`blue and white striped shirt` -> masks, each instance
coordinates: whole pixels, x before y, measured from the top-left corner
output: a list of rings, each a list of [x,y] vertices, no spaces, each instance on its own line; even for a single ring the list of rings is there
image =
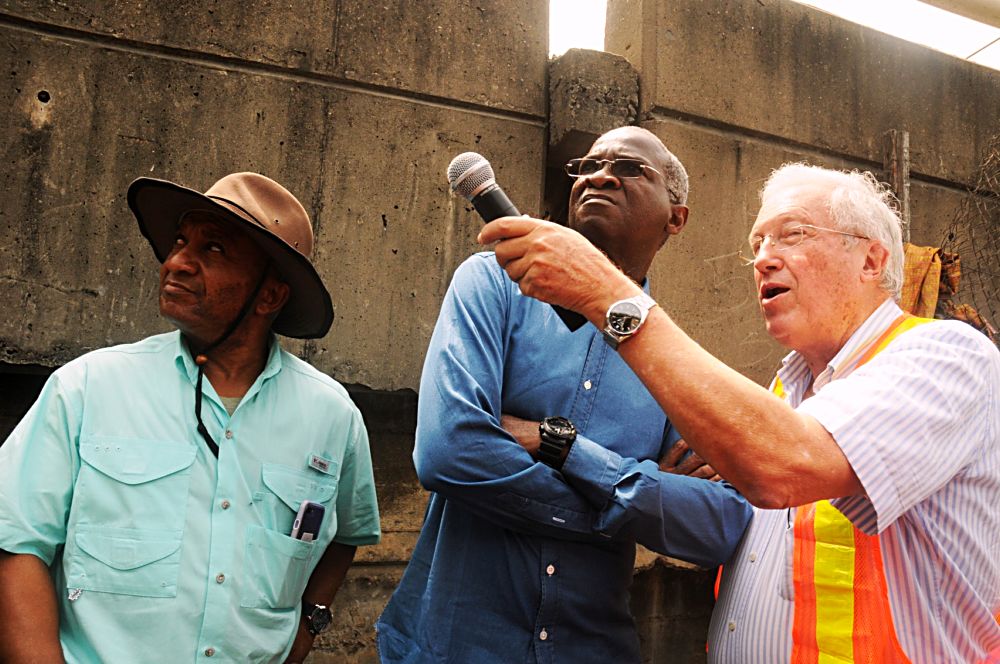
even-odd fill
[[[854,372],[858,360],[902,312],[891,299],[880,306],[852,336],[813,384],[815,396],[802,400],[812,378],[803,357],[794,352],[787,356],[779,373],[789,404],[819,420],[842,448],[867,493],[830,501],[864,533],[879,533],[893,619],[898,640],[913,664],[981,661],[990,650],[1000,647],[1000,630],[995,617],[1000,611],[1000,359],[997,348],[969,325],[951,320],[921,325],[901,335],[884,350]],[[710,630],[710,663],[773,664],[790,660],[793,615],[792,554],[794,510],[756,510],[749,529],[725,572]]]

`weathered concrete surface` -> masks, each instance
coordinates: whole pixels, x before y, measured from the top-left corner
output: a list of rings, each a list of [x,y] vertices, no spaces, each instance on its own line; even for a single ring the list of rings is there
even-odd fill
[[[213,56],[228,68],[250,63],[297,71],[315,76],[416,93],[538,116],[545,115],[545,61],[547,50],[548,4],[525,0],[488,1],[484,0],[380,0],[376,3],[359,0],[301,0],[240,3],[227,0],[173,0],[169,2],[131,2],[124,0],[89,0],[85,2],[61,2],[54,0],[1,0],[0,14],[104,38],[107,43],[121,42],[177,49],[177,57]]]
[[[782,0],[706,1],[646,0],[609,0],[606,48],[628,58],[641,73],[641,112],[659,114],[776,137],[834,155],[848,156],[878,164],[882,163],[882,134],[891,128],[910,131],[913,173],[958,182],[970,182],[990,136],[1000,130],[1000,73],[849,22],[797,3]]]
[[[631,610],[635,617],[640,640],[641,661],[645,664],[672,663],[699,664],[706,661],[705,645],[708,627],[714,602],[712,594],[716,570],[691,571],[660,562],[647,571],[643,571],[634,577],[631,595]]]
[[[690,175],[689,220],[681,234],[670,239],[655,260],[650,275],[652,293],[677,322],[706,349],[731,366],[760,383],[767,385],[786,351],[767,336],[757,303],[751,268],[743,266],[738,257],[739,250],[747,253],[747,237],[759,207],[758,192],[773,168],[788,161],[804,161],[833,168],[857,168],[865,165],[855,161],[824,159],[808,150],[794,150],[780,143],[702,127],[689,122],[665,119],[646,121],[641,125],[654,132],[682,160]],[[916,181],[911,185],[913,243],[940,246],[964,194],[942,186]]]
[[[634,124],[637,117],[639,87],[638,74],[625,58],[609,53],[580,49],[569,49],[566,53],[551,62],[549,68],[549,163],[561,163],[584,154],[598,136],[613,128]]]
[[[481,223],[466,203],[451,196],[443,173],[455,153],[475,148],[492,160],[509,194],[527,209],[538,208],[545,131],[541,124],[351,89],[273,73],[223,69],[211,65],[119,50],[7,28],[0,44],[0,62],[10,81],[0,92],[0,103],[11,110],[0,121],[0,152],[8,166],[0,175],[0,288],[0,307],[19,314],[0,319],[0,361],[58,365],[92,348],[132,340],[166,328],[156,314],[157,266],[123,200],[129,181],[141,175],[172,179],[201,190],[229,171],[256,170],[279,179],[307,205],[317,231],[316,263],[332,294],[338,316],[329,335],[301,350],[315,365],[340,380],[382,389],[417,388],[423,353],[453,267],[479,247],[473,241]]]

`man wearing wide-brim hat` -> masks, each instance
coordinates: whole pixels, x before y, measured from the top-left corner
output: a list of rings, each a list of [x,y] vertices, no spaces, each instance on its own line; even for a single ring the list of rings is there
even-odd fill
[[[0,661],[74,662],[301,661],[331,618],[328,608],[359,545],[377,543],[380,533],[368,440],[361,416],[340,384],[280,348],[274,333],[301,339],[325,336],[333,320],[332,300],[310,261],[314,236],[306,210],[283,186],[259,174],[238,173],[221,178],[205,194],[165,181],[141,178],[131,184],[127,201],[160,263],[159,309],[179,331],[89,353],[55,371],[36,402],[0,451]],[[325,514],[318,527],[293,530],[304,501],[320,504]]]

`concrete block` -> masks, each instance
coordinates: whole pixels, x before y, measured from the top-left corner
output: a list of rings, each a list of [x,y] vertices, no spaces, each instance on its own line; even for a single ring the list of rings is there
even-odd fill
[[[392,91],[438,97],[541,117],[545,112],[545,72],[548,12],[546,4],[529,0],[486,2],[482,0],[384,0],[374,3],[357,0],[310,0],[247,2],[231,0],[180,0],[168,2],[129,2],[121,0],[4,0],[0,11],[22,22],[66,28],[98,37],[103,43],[168,49],[178,58],[209,56],[225,68],[245,62],[271,69],[289,70],[325,79],[359,83]]]
[[[338,318],[326,339],[289,346],[340,381],[388,390],[417,387],[424,351],[454,266],[480,247],[473,242],[481,223],[469,204],[450,195],[444,172],[453,155],[474,148],[491,160],[508,194],[527,212],[539,209],[544,131],[542,123],[411,100],[272,73],[221,69],[210,64],[108,49],[92,44],[3,27],[0,60],[10,79],[0,98],[9,111],[0,121],[0,150],[9,164],[0,176],[0,306],[13,313],[0,321],[0,361],[57,366],[88,350],[169,329],[157,316],[158,267],[123,200],[129,181],[141,175],[170,179],[203,191],[225,173],[253,169],[278,179],[300,198],[313,217],[317,238],[315,261],[333,296]]]
[[[553,166],[560,166],[570,159],[584,155],[594,141],[602,134],[617,127],[634,124],[637,116],[639,87],[638,74],[624,57],[608,53],[583,49],[570,49],[563,55],[551,61],[549,65],[549,163]]]
[[[1000,73],[861,26],[797,3],[753,0],[610,0],[606,48],[628,58],[641,73],[642,113],[673,117],[750,134],[773,136],[791,145],[812,146],[832,159],[837,155],[882,165],[882,135],[889,129],[909,130],[913,173],[965,184],[975,181],[973,175],[990,137],[1000,129]]]
[[[641,660],[644,664],[679,662],[687,664],[700,664],[706,661],[705,647],[713,603],[712,592],[716,570],[691,571],[660,564],[635,576],[631,593],[631,608],[639,632]]]

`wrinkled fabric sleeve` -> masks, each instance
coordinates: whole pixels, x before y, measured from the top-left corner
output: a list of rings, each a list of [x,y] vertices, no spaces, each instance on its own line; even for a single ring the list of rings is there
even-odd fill
[[[346,450],[340,475],[336,505],[338,528],[333,540],[339,543],[352,546],[376,544],[380,541],[380,523],[368,436],[360,413],[354,410],[351,422],[350,441]]]
[[[841,448],[865,489],[865,494],[831,500],[861,531],[871,535],[883,531],[919,502],[941,489],[955,476],[982,454],[997,436],[997,390],[1000,383],[1000,358],[995,347],[982,335],[958,321],[941,321],[914,328],[898,337],[886,349],[844,379],[831,382],[796,409],[815,418],[828,431]]]
[[[67,367],[50,376],[37,400],[0,448],[0,549],[15,554],[33,554],[51,566],[57,550],[65,541],[66,527],[72,496],[72,490],[79,467],[78,443],[82,408],[78,390],[70,386],[78,382],[64,377]]]
[[[651,550],[707,567],[716,566],[726,561],[734,551],[751,517],[752,509],[736,489],[724,481],[716,482],[662,472],[656,461],[624,457],[584,437],[578,437],[565,461],[562,471],[569,481],[598,510],[596,530],[613,535],[628,535]]]
[[[658,472],[628,501],[659,503],[659,510],[621,509],[605,500],[593,501],[568,483],[564,475],[536,461],[500,426],[502,384],[507,343],[505,336],[511,294],[491,255],[479,254],[461,264],[446,295],[426,358],[421,383],[414,461],[421,483],[428,488],[505,528],[563,539],[597,541],[618,536],[641,539],[663,553],[705,564],[715,564],[734,549],[750,512],[744,500],[728,487]],[[687,531],[667,534],[662,531],[675,528],[675,519],[662,520],[669,512],[708,524],[727,523],[720,537],[714,535],[701,543],[690,542],[674,547]],[[579,472],[593,473],[604,482],[606,466],[594,462]],[[581,436],[576,440],[584,446],[605,449]],[[654,462],[646,462],[643,469],[658,468]],[[694,556],[692,549],[704,549]]]

